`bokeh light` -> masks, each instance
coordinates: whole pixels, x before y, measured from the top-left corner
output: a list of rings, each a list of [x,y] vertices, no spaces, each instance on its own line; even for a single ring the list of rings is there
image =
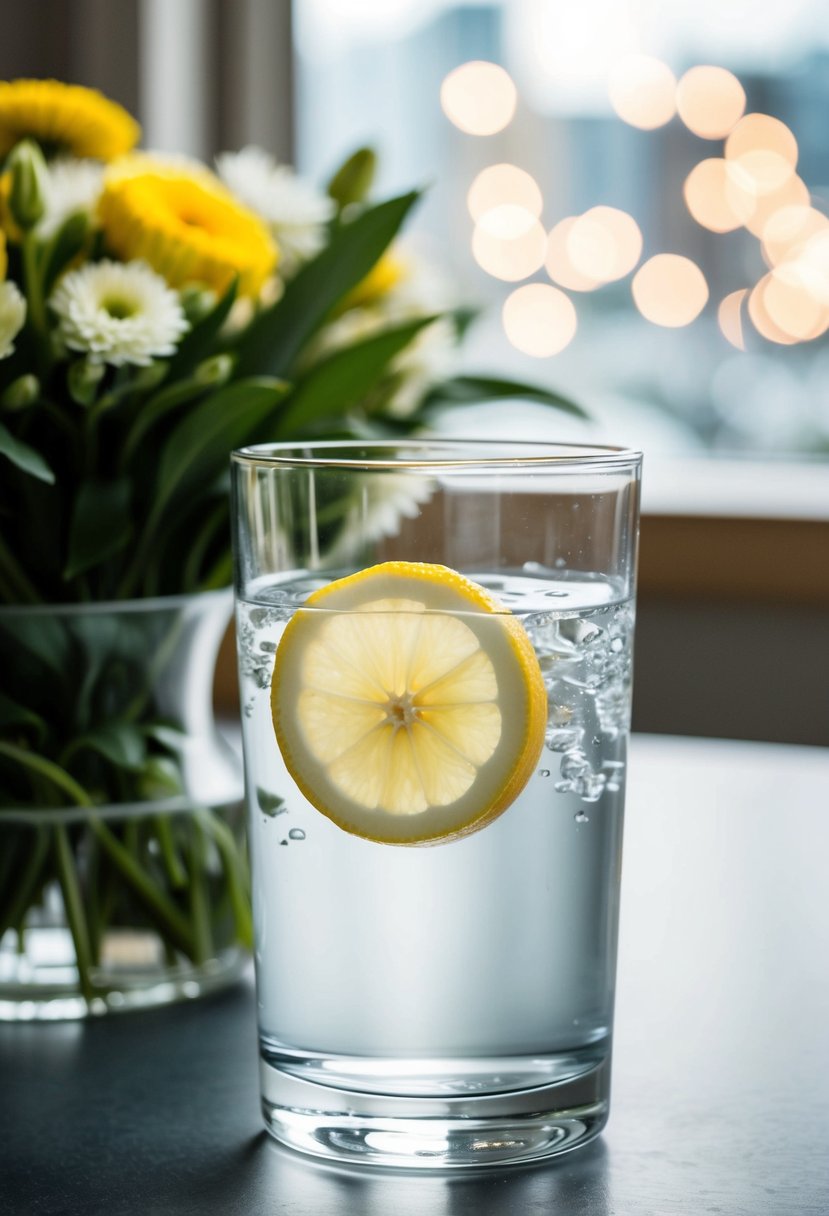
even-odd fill
[[[751,181],[742,172],[738,165],[733,165],[721,158],[709,158],[698,163],[689,174],[684,184],[683,193],[689,212],[698,223],[714,232],[723,233],[731,231],[747,223],[757,206],[757,200],[751,188]]]
[[[781,345],[793,345],[798,339],[785,332],[778,326],[769,313],[765,301],[765,293],[771,276],[765,275],[753,288],[748,298],[747,310],[755,329],[763,338]]]
[[[720,303],[718,310],[718,321],[721,332],[730,343],[741,351],[745,350],[743,330],[742,309],[749,292],[744,288],[735,291],[726,296]]]
[[[769,115],[753,113],[743,117],[729,135],[725,145],[725,159],[738,165],[752,180],[754,190],[759,194],[767,194],[781,189],[794,174],[798,158],[797,142],[792,132],[783,122]]]
[[[643,241],[641,232],[635,220],[627,212],[607,206],[596,206],[577,218],[567,233],[566,243],[570,261],[576,272],[588,280],[605,283],[621,279],[635,267],[641,255]]]
[[[760,195],[756,198],[756,205],[749,219],[745,221],[745,226],[752,234],[761,239],[766,226],[772,216],[784,207],[795,205],[809,206],[810,202],[809,190],[799,175],[793,174],[779,189]]]
[[[801,203],[782,207],[771,215],[762,230],[762,245],[763,255],[768,265],[772,267],[799,253],[811,238],[821,231],[829,230],[829,219],[813,207]]]
[[[799,341],[808,341],[820,336],[826,329],[827,309],[818,297],[819,286],[817,276],[805,262],[784,263],[776,268],[767,276],[763,296],[763,303],[770,318],[783,332]]]
[[[601,286],[601,282],[582,273],[574,266],[569,247],[569,235],[577,221],[577,217],[566,217],[554,226],[548,236],[545,269],[552,280],[567,289],[584,292],[591,291]]]
[[[454,69],[443,80],[440,95],[443,111],[452,123],[467,134],[485,136],[496,133],[508,125],[514,115],[517,104],[517,90],[509,74],[499,65],[485,61],[470,61]]]
[[[535,219],[540,217],[543,207],[542,193],[535,179],[527,172],[512,164],[502,163],[489,166],[480,172],[474,180],[467,195],[468,210],[474,221],[478,222],[488,213],[505,206],[521,207]]]
[[[541,268],[544,263],[547,246],[547,235],[539,221],[532,218],[529,226],[511,238],[491,231],[479,223],[474,230],[472,241],[473,256],[480,267],[492,276],[505,281],[516,281],[529,277]]]
[[[553,356],[565,348],[575,335],[577,327],[577,316],[573,303],[565,293],[550,285],[535,283],[518,288],[509,295],[503,306],[502,316],[505,333],[511,344],[522,353],[540,358]]]
[[[701,138],[710,139],[724,138],[733,129],[744,113],[746,99],[745,91],[736,76],[728,70],[716,66],[700,65],[687,70],[678,83],[676,97],[679,116],[690,131]]]
[[[623,57],[616,62],[609,73],[608,92],[613,109],[622,120],[635,127],[645,130],[653,130],[669,122],[676,112],[676,80],[670,68],[663,62],[650,56],[636,54]]]
[[[537,223],[537,216],[522,206],[510,203],[505,203],[484,212],[477,225],[484,231],[500,239],[509,241],[517,239],[531,230]]]
[[[660,254],[651,258],[640,267],[632,281],[632,292],[635,303],[640,312],[647,320],[664,327],[678,328],[692,323],[703,309],[708,299],[708,287],[702,272],[696,264],[686,257],[673,254]]]

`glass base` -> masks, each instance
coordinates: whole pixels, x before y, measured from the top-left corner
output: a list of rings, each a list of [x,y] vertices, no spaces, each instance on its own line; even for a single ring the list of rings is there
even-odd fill
[[[182,959],[169,964],[157,957],[158,943],[154,935],[139,931],[114,934],[107,965],[94,968],[90,974],[95,988],[89,999],[79,991],[73,944],[68,930],[58,927],[27,930],[25,954],[19,954],[4,943],[0,947],[0,1021],[49,1021],[76,1020],[158,1006],[196,998],[225,987],[240,977],[250,959],[243,947],[230,946],[198,965]]]
[[[591,1141],[604,1128],[609,1112],[609,1054],[598,1060],[594,1050],[589,1055],[482,1061],[458,1061],[428,1061],[415,1092],[403,1092],[410,1079],[394,1071],[394,1061],[372,1061],[364,1076],[375,1073],[369,1088],[349,1089],[300,1078],[287,1059],[280,1068],[265,1057],[260,1066],[263,1112],[266,1128],[277,1140],[301,1152],[341,1162],[371,1166],[428,1169],[469,1168],[531,1162],[568,1152]],[[541,1073],[558,1078],[546,1084],[506,1089],[504,1083]],[[337,1080],[341,1074],[342,1057],[329,1062]],[[318,1075],[327,1061],[315,1060],[311,1070]]]

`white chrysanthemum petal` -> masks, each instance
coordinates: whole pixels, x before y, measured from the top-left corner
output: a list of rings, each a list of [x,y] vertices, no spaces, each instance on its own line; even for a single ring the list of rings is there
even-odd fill
[[[256,147],[247,147],[236,153],[224,153],[217,157],[217,170],[224,183],[238,199],[252,209],[268,224],[280,250],[282,271],[290,274],[299,264],[313,256],[324,247],[326,240],[325,224],[334,216],[335,205],[331,199],[317,190],[314,186],[297,176],[289,166],[278,165],[270,154]]]
[[[14,347],[14,340],[22,328],[26,317],[26,302],[15,283],[8,281],[0,283],[0,359],[4,359],[13,353]]]
[[[111,260],[86,265],[64,276],[50,297],[49,304],[58,319],[58,335],[69,349],[89,354],[98,361],[118,366],[127,364],[146,366],[155,358],[171,355],[188,326],[178,295],[163,279],[142,262],[118,263]]]
[[[46,210],[37,228],[38,236],[46,240],[53,235],[72,213],[85,212],[90,220],[94,220],[97,203],[101,192],[103,179],[103,167],[99,162],[79,159],[59,159],[50,163],[46,196]]]

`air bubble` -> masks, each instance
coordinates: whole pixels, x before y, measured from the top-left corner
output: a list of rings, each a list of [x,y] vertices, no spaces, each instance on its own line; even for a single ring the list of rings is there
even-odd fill
[[[288,844],[288,839],[284,839],[280,841],[280,846],[287,846]]]
[[[290,840],[299,841],[303,840],[307,837],[305,831],[299,828],[292,828],[288,834]]]
[[[580,810],[574,817],[575,822],[580,824],[588,822],[589,818],[587,814]]]
[[[539,770],[539,775],[545,778],[550,776],[550,770],[545,768]]]
[[[276,642],[266,641],[262,641],[259,645],[259,649],[261,652],[273,654],[276,652],[277,646]]]

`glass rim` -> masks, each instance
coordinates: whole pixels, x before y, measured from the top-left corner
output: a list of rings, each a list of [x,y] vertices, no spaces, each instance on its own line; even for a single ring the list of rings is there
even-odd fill
[[[392,471],[445,472],[459,469],[483,472],[514,471],[521,468],[534,469],[577,468],[592,470],[630,468],[634,469],[641,464],[642,452],[638,449],[606,444],[569,443],[538,440],[502,440],[435,436],[430,438],[393,438],[264,443],[242,447],[231,452],[231,463],[244,467],[299,469],[336,469],[362,471]],[[383,459],[372,459],[370,455],[348,456],[348,452],[388,451],[394,448],[407,449],[416,453],[422,451],[425,455],[388,456]],[[427,455],[437,451],[441,455]]]

